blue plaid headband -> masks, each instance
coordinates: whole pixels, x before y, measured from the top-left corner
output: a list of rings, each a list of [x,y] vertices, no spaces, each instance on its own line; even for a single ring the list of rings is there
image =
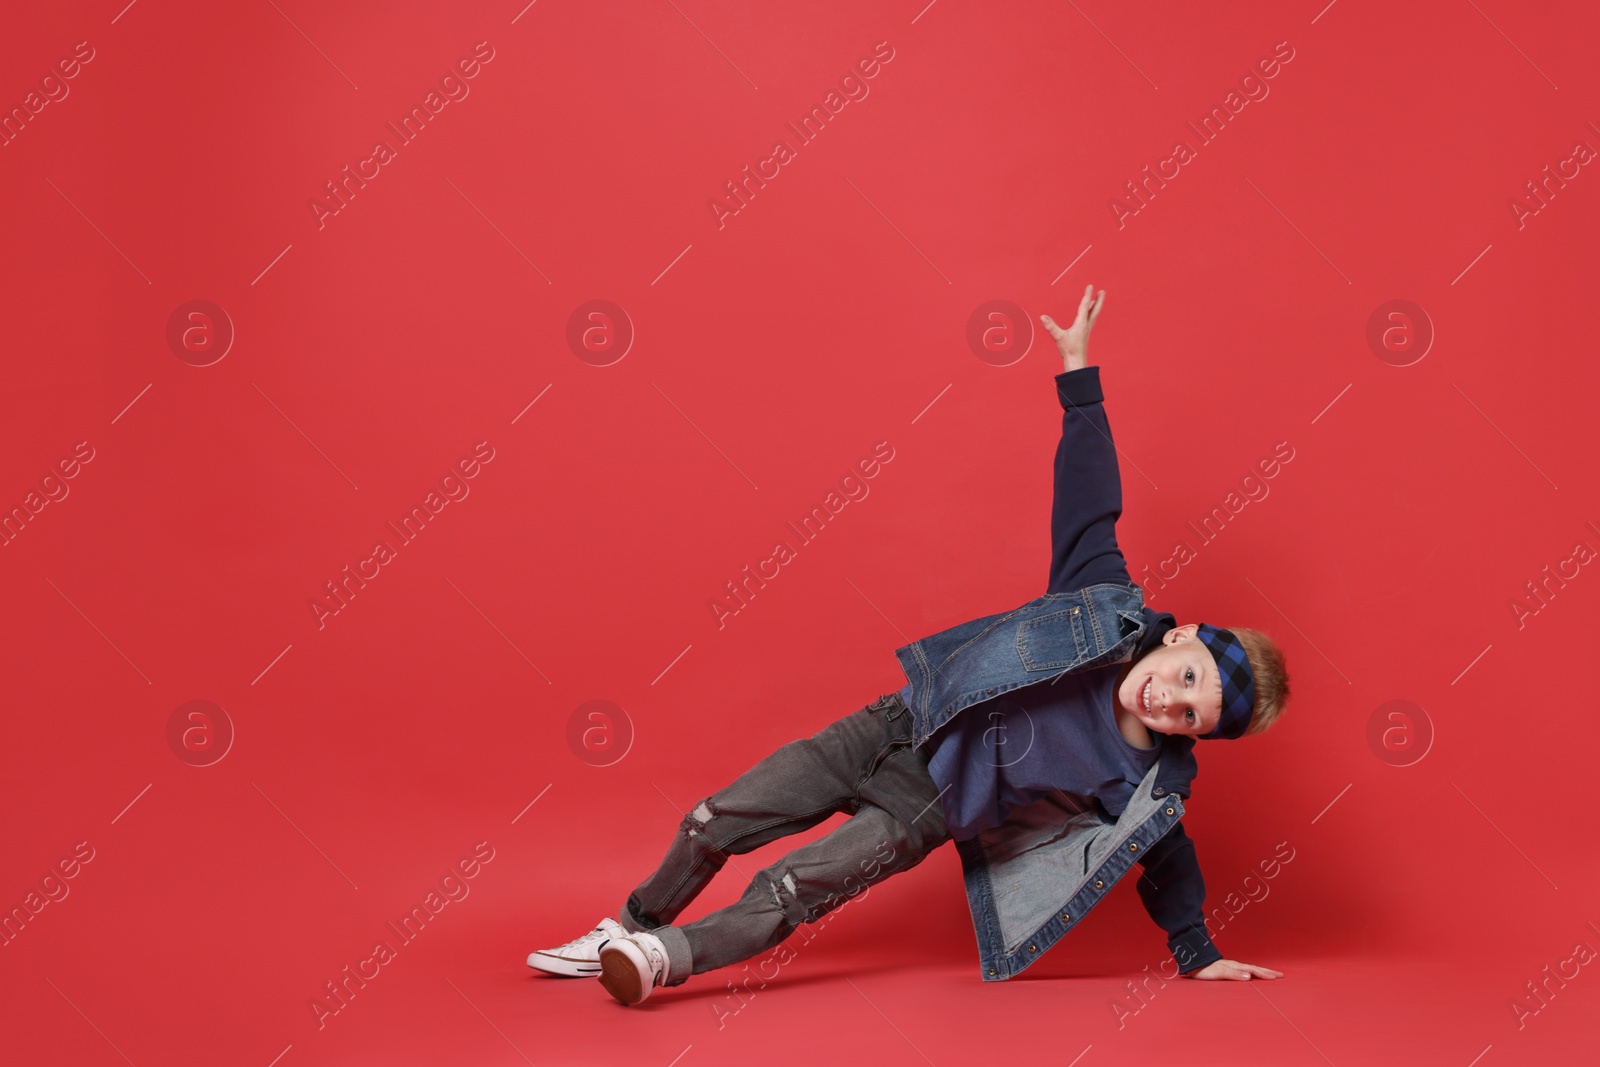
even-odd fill
[[[1245,732],[1253,716],[1255,690],[1251,668],[1244,647],[1232,632],[1202,623],[1198,627],[1196,636],[1211,653],[1216,662],[1222,682],[1222,706],[1217,726],[1209,734],[1201,735],[1202,739],[1235,739]]]

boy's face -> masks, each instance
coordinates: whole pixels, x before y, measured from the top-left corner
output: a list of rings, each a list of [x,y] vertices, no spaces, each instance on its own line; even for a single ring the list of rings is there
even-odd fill
[[[1198,624],[1191,623],[1171,629],[1163,637],[1162,644],[1125,668],[1117,686],[1117,701],[1122,708],[1136,717],[1149,729],[1165,734],[1203,735],[1215,728],[1220,717],[1222,694],[1222,683],[1214,658],[1197,636]]]

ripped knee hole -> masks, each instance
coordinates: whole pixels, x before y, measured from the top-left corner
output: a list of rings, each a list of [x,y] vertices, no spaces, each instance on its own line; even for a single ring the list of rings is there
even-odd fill
[[[786,871],[781,879],[773,880],[769,879],[769,884],[775,901],[780,907],[784,906],[785,902],[780,891],[780,886],[787,890],[791,900],[797,900],[797,891],[798,887],[792,871]]]
[[[699,804],[686,818],[686,825],[688,837],[702,833],[701,829],[714,817],[715,813],[709,806],[709,800],[702,800]]]

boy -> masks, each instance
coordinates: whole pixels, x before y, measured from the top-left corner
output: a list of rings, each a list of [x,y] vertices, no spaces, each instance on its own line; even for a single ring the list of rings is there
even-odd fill
[[[895,650],[909,684],[812,735],[781,746],[685,816],[661,866],[632,892],[618,915],[571,942],[529,955],[529,967],[560,976],[598,975],[606,991],[625,1006],[646,1000],[653,989],[760,954],[880,880],[915,866],[946,840],[958,845],[985,981],[1008,979],[1028,966],[1083,917],[1138,860],[1138,893],[1153,919],[1167,931],[1178,974],[1200,979],[1279,978],[1282,972],[1223,958],[1205,932],[1203,879],[1179,818],[1196,770],[1194,741],[1260,733],[1275,721],[1290,694],[1281,651],[1259,631],[1186,624],[1145,607],[1114,538],[1122,490],[1097,370],[1086,365],[1086,341],[1105,299],[1087,287],[1070,329],[1041,316],[1065,362],[1056,387],[1063,410],[1063,435],[1056,454],[1050,582],[1048,594],[1007,613],[978,618]],[[816,825],[840,810],[851,814],[844,824],[758,873],[736,903],[681,927],[670,924],[729,858]]]

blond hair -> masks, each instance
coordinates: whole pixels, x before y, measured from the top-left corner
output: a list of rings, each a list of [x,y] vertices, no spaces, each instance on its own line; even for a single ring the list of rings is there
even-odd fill
[[[1243,736],[1259,734],[1271,727],[1283,710],[1291,694],[1290,685],[1281,648],[1266,634],[1250,628],[1230,627],[1230,631],[1236,636],[1244,649],[1252,672],[1254,687],[1254,706],[1250,725]]]

